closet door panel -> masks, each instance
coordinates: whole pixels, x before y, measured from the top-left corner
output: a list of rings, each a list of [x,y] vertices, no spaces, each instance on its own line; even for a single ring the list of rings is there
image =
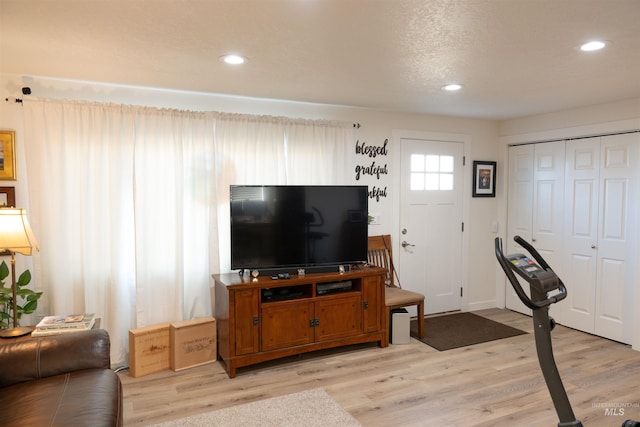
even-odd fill
[[[561,265],[561,260],[557,258],[561,252],[562,244],[564,185],[565,155],[565,141],[560,141],[535,145],[534,194],[534,214],[532,220],[532,240],[535,244],[536,249],[545,257],[549,256],[552,258],[546,258],[550,265]]]
[[[595,333],[608,338],[629,343],[633,333],[633,308],[630,304],[633,298],[633,289],[636,277],[637,249],[637,237],[638,199],[637,195],[638,177],[638,134],[622,134],[603,137],[601,141],[599,226],[597,248],[599,274],[596,293],[596,308]]]
[[[516,234],[533,244],[537,251],[561,274],[562,232],[563,223],[564,167],[565,152],[564,141],[511,147],[509,153],[508,229],[506,247],[507,253],[527,252],[512,240]],[[529,315],[531,311],[523,305],[507,281],[506,298],[506,307]],[[521,281],[524,290],[529,294],[529,285]],[[559,308],[555,307],[551,310],[553,315]]]
[[[582,330],[593,330],[593,318],[594,305],[593,285],[593,278],[589,276],[596,271],[595,264],[595,258],[588,256],[582,256],[575,254],[571,257],[567,271],[572,283],[572,288],[571,309],[589,320],[582,324]]]
[[[513,241],[515,234],[531,242],[533,217],[533,186],[534,164],[534,145],[528,145],[509,147],[509,178],[508,201],[508,218],[507,235],[503,243],[506,253],[524,252],[522,248]],[[519,299],[509,282],[505,279],[506,308],[525,314],[531,314],[531,310],[526,307]],[[525,292],[529,293],[529,286],[524,280],[518,279]]]
[[[594,333],[595,323],[595,296],[598,270],[597,261],[599,182],[600,137],[591,139],[574,140],[566,142],[565,199],[564,255],[565,275],[561,278],[567,288],[568,296],[561,304],[565,306],[564,315],[560,323],[587,332]]]
[[[623,337],[624,318],[623,305],[625,290],[624,280],[625,274],[625,264],[624,260],[599,257],[600,263],[598,267],[600,273],[599,281],[596,291],[596,313],[595,334],[621,341]]]
[[[508,209],[509,213],[508,222],[508,233],[506,245],[508,250],[512,249],[515,244],[512,239],[514,235],[519,235],[530,242],[532,232],[533,200],[533,157],[534,145],[526,145],[511,147],[509,153],[510,158],[509,163],[509,184]]]
[[[562,257],[563,241],[564,178],[565,164],[565,141],[560,141],[534,145],[534,192],[533,196],[534,212],[532,219],[532,244],[561,278],[564,274]],[[560,323],[564,315],[565,307],[559,304],[550,307],[550,313]]]

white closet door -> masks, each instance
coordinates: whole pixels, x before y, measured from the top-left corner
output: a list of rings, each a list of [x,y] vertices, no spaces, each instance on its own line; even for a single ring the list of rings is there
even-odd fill
[[[601,141],[600,172],[599,221],[597,248],[597,264],[598,272],[595,298],[596,304],[595,334],[626,343],[631,343],[633,329],[633,311],[638,308],[632,306],[636,277],[638,225],[638,166],[639,138],[637,133],[603,137]]]
[[[637,264],[638,172],[638,151],[639,143],[637,134],[624,134],[567,142],[565,249],[565,275],[561,276],[568,290],[568,297],[563,303],[567,308],[560,323],[581,330],[626,343],[631,342],[633,330],[633,288],[637,275]]]
[[[596,247],[597,241],[599,192],[600,138],[591,138],[566,142],[566,171],[565,228],[564,250],[565,254],[563,282],[567,288],[568,296],[564,301],[560,302],[564,307],[561,318],[557,320],[564,325],[584,331],[593,333],[595,325],[595,294],[597,274],[597,254]]]
[[[512,240],[515,235],[519,235],[533,245],[536,249],[555,270],[561,267],[561,259],[563,218],[562,214],[564,189],[564,160],[565,154],[564,141],[515,147],[510,147],[510,171],[508,233],[507,253],[526,252]],[[521,303],[507,282],[506,302],[508,308],[529,314],[530,310]],[[529,284],[523,284],[523,289],[528,292]]]
[[[534,184],[533,202],[534,206],[531,243],[558,275],[563,276],[562,260],[563,238],[564,179],[565,161],[565,141],[560,141],[535,145]],[[558,323],[562,321],[564,307],[558,303],[550,307],[550,313]]]
[[[519,235],[527,241],[531,241],[533,217],[533,187],[534,165],[534,144],[509,147],[509,170],[508,201],[508,218],[507,235],[503,244],[503,249],[507,254],[519,252],[523,252],[522,248],[513,241],[514,235]],[[532,314],[530,310],[520,301],[508,280],[505,279],[506,287],[506,308],[525,314]],[[528,285],[522,279],[520,282],[524,290],[528,292]]]
[[[534,184],[533,202],[534,206],[531,243],[553,269],[561,276],[562,270],[563,224],[565,157],[565,141],[559,141],[535,145]]]

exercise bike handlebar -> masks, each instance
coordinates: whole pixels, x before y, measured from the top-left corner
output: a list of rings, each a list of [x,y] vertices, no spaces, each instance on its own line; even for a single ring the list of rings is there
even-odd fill
[[[513,239],[517,243],[530,253],[538,263],[544,270],[549,270],[550,266],[548,264],[535,248],[528,242],[518,235],[515,235]]]
[[[558,277],[558,293],[539,301],[534,301],[526,294],[514,273],[510,262],[503,253],[502,246],[502,239],[496,236],[495,243],[495,253],[498,261],[519,298],[527,307],[533,310],[538,310],[557,302],[565,298],[567,294],[566,288],[562,282]],[[527,242],[519,236],[515,236],[514,241],[519,244],[528,251],[545,271],[551,271],[550,267],[538,252]]]

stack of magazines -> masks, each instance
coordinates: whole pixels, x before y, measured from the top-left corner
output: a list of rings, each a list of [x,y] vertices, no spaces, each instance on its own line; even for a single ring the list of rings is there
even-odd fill
[[[46,316],[36,325],[36,329],[32,332],[32,336],[45,336],[62,334],[88,330],[94,326],[96,318],[94,313],[90,314],[78,314],[58,316]]]

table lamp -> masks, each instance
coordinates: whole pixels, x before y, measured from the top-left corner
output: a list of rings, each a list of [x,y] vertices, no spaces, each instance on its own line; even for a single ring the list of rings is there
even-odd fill
[[[30,333],[33,329],[26,327],[18,327],[17,300],[17,292],[15,266],[15,254],[16,252],[29,256],[35,251],[39,250],[37,241],[32,231],[28,221],[25,209],[19,208],[0,208],[0,251],[8,250],[11,255],[12,300],[13,320],[13,327],[0,330],[0,337],[5,338],[19,337]]]

